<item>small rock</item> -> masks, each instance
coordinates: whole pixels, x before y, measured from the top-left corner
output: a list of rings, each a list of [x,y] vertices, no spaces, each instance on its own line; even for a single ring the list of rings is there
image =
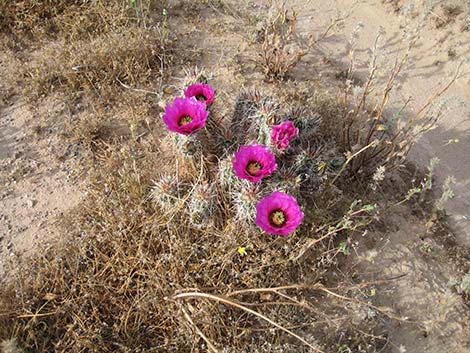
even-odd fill
[[[27,201],[27,206],[31,208],[35,206],[36,202],[36,201],[31,199]]]

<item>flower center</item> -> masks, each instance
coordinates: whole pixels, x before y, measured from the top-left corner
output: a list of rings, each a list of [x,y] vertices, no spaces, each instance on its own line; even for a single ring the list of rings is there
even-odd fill
[[[282,227],[287,221],[285,214],[282,210],[276,210],[272,212],[269,217],[269,220],[272,226],[277,227]]]
[[[259,162],[253,161],[251,162],[249,162],[246,168],[246,170],[251,176],[255,176],[262,168],[262,166]]]
[[[179,119],[178,124],[178,126],[184,126],[192,122],[192,117],[188,116],[183,116]]]
[[[197,101],[202,101],[202,102],[207,100],[205,96],[201,94],[197,94],[195,97]]]

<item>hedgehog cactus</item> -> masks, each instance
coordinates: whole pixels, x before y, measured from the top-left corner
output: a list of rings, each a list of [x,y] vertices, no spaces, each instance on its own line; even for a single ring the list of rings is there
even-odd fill
[[[197,228],[201,228],[209,226],[211,224],[215,210],[215,202],[217,199],[217,190],[215,184],[210,184],[204,183],[195,187],[190,199],[188,207],[188,211],[191,224]]]
[[[260,187],[252,184],[248,182],[242,182],[240,188],[232,193],[233,207],[234,212],[236,221],[242,223],[246,226],[252,226],[254,221],[256,217],[256,207],[257,203],[260,198],[261,192]]]
[[[155,202],[157,206],[162,208],[163,210],[168,211],[175,207],[175,201],[179,200],[178,193],[178,185],[175,178],[168,175],[163,175],[158,181],[154,181],[154,185],[152,187],[150,195],[151,199]]]
[[[223,188],[228,189],[235,187],[239,184],[239,180],[236,176],[232,164],[232,157],[230,156],[218,162],[218,170],[217,181]]]
[[[183,135],[175,134],[174,138],[174,142],[176,149],[183,157],[188,158],[192,158],[196,160],[200,160],[202,153],[202,148],[203,148],[201,140],[198,134],[187,135]]]
[[[233,133],[233,137],[239,145],[255,143],[268,146],[271,144],[271,124],[275,123],[279,112],[279,105],[273,101],[272,97],[263,97],[257,90],[244,90],[237,99],[234,113],[230,129]]]
[[[316,133],[322,121],[321,117],[317,112],[311,115],[303,108],[297,108],[292,110],[289,114],[289,119],[293,121],[295,125],[300,131],[300,137],[304,143],[309,141],[312,135]]]
[[[220,206],[222,211],[233,210],[233,221],[254,230],[255,219],[260,219],[260,210],[271,209],[258,207],[264,195],[281,196],[296,208],[296,215],[287,228],[279,217],[273,221],[270,214],[265,215],[265,220],[261,229],[271,234],[284,235],[293,233],[304,217],[297,200],[303,190],[320,190],[322,181],[326,180],[333,171],[337,170],[341,160],[335,152],[323,153],[323,144],[315,135],[321,122],[319,115],[310,113],[303,109],[293,109],[288,112],[283,111],[278,103],[271,97],[264,96],[255,90],[245,90],[237,98],[233,116],[229,119],[216,119],[217,115],[211,114],[207,119],[211,123],[197,128],[207,130],[199,132],[186,130],[178,114],[174,113],[176,123],[170,126],[176,133],[174,140],[176,150],[186,157],[201,161],[201,174],[190,194],[185,196],[188,217],[192,226],[199,229],[210,226]],[[197,76],[197,80],[185,80],[192,84],[184,90],[187,99],[201,104],[195,113],[188,109],[187,116],[192,117],[191,123],[202,114],[202,102],[208,114],[214,99],[214,90]],[[160,204],[168,204],[170,200],[164,191],[169,189],[166,178],[154,186],[153,197]],[[284,216],[292,215],[287,212],[291,208],[286,208]],[[168,108],[167,115],[174,112]],[[274,215],[280,210],[272,210]]]
[[[189,67],[191,68],[186,68],[184,69],[185,75],[183,86],[186,88],[192,85],[200,82],[205,84],[208,80],[207,76],[208,76],[204,68],[194,67]]]

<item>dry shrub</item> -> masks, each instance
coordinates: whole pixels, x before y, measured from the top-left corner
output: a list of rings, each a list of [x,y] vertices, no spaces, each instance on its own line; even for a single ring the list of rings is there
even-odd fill
[[[160,29],[129,28],[124,32],[116,32],[97,37],[90,41],[86,40],[67,43],[56,44],[46,52],[42,51],[38,61],[25,69],[24,75],[28,83],[26,95],[31,96],[45,95],[54,90],[64,91],[68,92],[93,91],[99,95],[105,95],[108,88],[118,86],[117,79],[130,84],[140,83],[151,77],[161,77],[169,55],[166,48],[167,43]]]
[[[262,45],[262,49],[259,60],[259,64],[268,78],[275,79],[283,79],[287,73],[291,68],[295,67],[300,60],[307,54],[309,48],[289,48],[289,44],[294,33],[294,29],[296,22],[296,13],[292,12],[291,16],[288,16],[288,10],[282,8],[272,22],[267,25],[264,31],[264,39]]]
[[[1,30],[7,34],[13,35],[16,40],[21,40],[25,44],[32,44],[36,41],[44,39],[55,39],[63,37],[69,40],[88,38],[115,30],[117,28],[124,27],[131,23],[145,21],[152,10],[163,8],[165,1],[146,0],[135,2],[123,0],[105,0],[92,1],[70,0],[0,0]],[[160,10],[153,13],[161,14]]]
[[[47,95],[52,92],[61,92],[75,97],[88,92],[92,92],[103,101],[118,99],[117,79],[129,85],[148,83],[150,79],[160,81],[170,57],[170,33],[161,10],[166,3],[151,0],[134,2],[117,0],[109,1],[28,1],[2,2],[4,16],[9,18],[13,29],[1,37],[11,44],[4,49],[15,58],[6,62],[9,68],[16,73],[15,77],[7,77],[4,84],[12,94],[22,93],[27,99],[36,99]]]
[[[329,36],[331,31],[343,22],[346,16],[339,16],[331,20],[329,25],[324,29],[323,33],[316,35],[313,33],[306,37],[302,37],[295,32],[295,28],[297,19],[295,11],[291,11],[291,15],[283,4],[265,26],[262,32],[262,44],[261,51],[258,58],[258,64],[262,69],[269,80],[275,80],[284,79],[290,70],[299,64],[302,58],[309,53],[312,48],[319,42]]]
[[[403,165],[411,149],[419,138],[425,133],[435,128],[437,122],[443,114],[449,107],[449,101],[441,98],[460,76],[461,63],[458,67],[453,77],[446,84],[439,87],[423,102],[416,112],[410,113],[408,107],[411,97],[393,114],[387,111],[389,107],[391,93],[398,85],[397,81],[408,61],[410,52],[416,43],[417,35],[408,38],[407,51],[402,56],[398,55],[393,63],[385,83],[380,83],[377,74],[379,67],[377,63],[380,34],[376,37],[370,61],[368,76],[364,84],[357,85],[354,79],[354,56],[350,54],[351,60],[344,87],[338,96],[338,105],[342,110],[339,115],[342,126],[339,134],[338,143],[346,154],[351,174],[357,177],[370,177],[380,165],[390,171]]]

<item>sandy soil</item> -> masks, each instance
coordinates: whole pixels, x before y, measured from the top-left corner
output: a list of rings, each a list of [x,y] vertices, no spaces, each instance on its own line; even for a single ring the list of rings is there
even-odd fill
[[[340,0],[335,3],[318,0],[304,1],[295,0],[288,3],[299,13],[298,19],[300,31],[306,34],[319,29],[319,22],[323,25],[328,23],[329,18],[334,18],[338,10],[343,13],[354,10],[346,20],[344,30],[321,43],[317,49],[338,65],[347,68],[349,64],[348,56],[352,34],[359,24],[363,27],[359,32],[355,52],[357,76],[363,80],[367,77],[370,52],[377,34],[382,30],[383,34],[380,42],[378,62],[380,67],[390,66],[396,56],[404,53],[409,41],[406,40],[408,33],[419,30],[419,38],[410,54],[409,64],[401,78],[401,86],[395,91],[391,100],[391,113],[399,109],[401,105],[408,97],[413,97],[408,112],[412,114],[435,92],[449,81],[459,65],[464,62],[460,71],[467,74],[456,81],[441,102],[447,109],[436,129],[425,135],[412,153],[412,159],[422,166],[428,165],[430,158],[437,157],[441,162],[436,171],[438,182],[443,183],[447,176],[454,176],[457,182],[454,188],[455,198],[447,204],[447,210],[458,237],[463,244],[470,244],[470,97],[470,79],[468,75],[470,71],[470,31],[467,26],[470,19],[470,4],[464,0],[441,2],[443,4],[427,10],[429,1],[389,1],[385,4],[379,1],[368,1],[354,5],[358,1],[350,0]],[[447,17],[443,6],[458,6],[456,13]],[[318,57],[313,55],[305,61],[315,67]],[[458,139],[459,143],[448,143],[454,139]]]
[[[470,350],[470,315],[468,305],[463,302],[461,297],[451,289],[450,283],[463,268],[469,269],[468,265],[456,262],[456,258],[449,257],[449,245],[445,240],[455,241],[454,236],[446,230],[436,231],[431,222],[410,215],[408,210],[395,210],[394,215],[387,220],[387,232],[371,235],[374,240],[368,244],[363,242],[356,250],[356,255],[348,259],[348,275],[355,275],[365,281],[380,281],[386,279],[394,279],[387,283],[377,285],[372,293],[365,294],[375,297],[374,304],[384,308],[391,308],[396,317],[387,321],[384,330],[389,338],[383,352],[434,353],[446,352],[453,353],[464,353]]]
[[[0,198],[1,202],[0,213],[0,274],[3,273],[7,259],[33,254],[35,249],[46,247],[61,236],[56,226],[64,213],[79,203],[81,196],[76,175],[77,171],[76,162],[78,156],[71,146],[64,145],[59,138],[60,127],[49,124],[43,126],[44,122],[58,114],[63,114],[63,105],[58,101],[49,101],[36,107],[20,101],[0,110]]]
[[[470,149],[470,79],[464,75],[451,87],[443,101],[448,107],[437,128],[423,137],[413,151],[411,157],[418,165],[426,166],[431,158],[438,157],[441,161],[436,173],[438,183],[442,184],[447,176],[454,176],[458,182],[454,185],[455,197],[446,206],[453,233],[443,232],[430,238],[429,224],[407,214],[392,221],[392,225],[387,234],[378,235],[377,241],[372,249],[357,249],[357,261],[351,266],[359,271],[364,279],[376,279],[404,277],[377,290],[377,303],[392,308],[403,317],[409,318],[414,324],[405,324],[393,319],[388,330],[390,340],[385,352],[470,352],[468,308],[459,297],[450,291],[449,283],[459,272],[468,271],[469,257],[458,263],[449,258],[447,245],[442,240],[451,236],[456,242],[455,247],[459,248],[470,245]],[[329,38],[320,44],[317,50],[338,67],[347,68],[351,35],[359,23],[363,24],[357,40],[355,55],[357,61],[356,74],[359,79],[367,78],[370,49],[379,31],[383,32],[379,60],[381,66],[386,67],[395,57],[406,50],[406,34],[414,28],[421,27],[419,39],[410,55],[410,64],[402,78],[400,86],[393,96],[391,114],[409,97],[414,97],[408,111],[413,114],[431,95],[448,82],[460,63],[470,56],[470,33],[465,27],[470,15],[470,7],[460,0],[462,12],[454,17],[446,18],[442,7],[436,7],[426,16],[421,18],[424,5],[419,5],[412,11],[407,10],[410,1],[396,1],[385,5],[377,1],[369,1],[357,5],[354,11],[346,20],[344,31]],[[330,17],[334,17],[337,10],[334,3],[316,0],[288,2],[298,13],[299,26],[304,35],[320,29],[319,20],[325,25]],[[341,0],[337,2],[339,11],[348,12],[356,1]],[[318,55],[314,54],[305,60],[304,70],[318,65]],[[462,72],[469,72],[470,67],[467,63],[462,66]],[[298,72],[299,78],[306,75],[302,69]],[[458,139],[459,143],[448,143],[453,139]],[[333,70],[329,73],[333,76],[338,73]]]

